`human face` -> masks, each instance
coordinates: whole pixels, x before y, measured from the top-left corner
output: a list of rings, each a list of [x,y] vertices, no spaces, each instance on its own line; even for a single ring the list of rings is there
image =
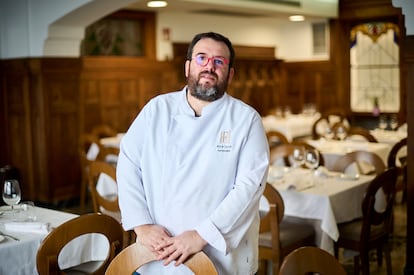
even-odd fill
[[[234,68],[229,68],[228,64],[221,65],[214,61],[213,57],[229,59],[230,55],[228,48],[224,43],[216,41],[210,38],[203,38],[194,45],[192,56],[192,60],[187,60],[186,63],[185,69],[188,87],[190,94],[196,98],[201,100],[211,102],[222,97],[232,79],[234,72]],[[201,54],[205,55],[208,59],[207,64],[199,65],[194,58]]]

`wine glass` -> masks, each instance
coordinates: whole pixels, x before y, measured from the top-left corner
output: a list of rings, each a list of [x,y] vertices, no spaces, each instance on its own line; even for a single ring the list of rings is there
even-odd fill
[[[310,169],[315,170],[318,168],[319,164],[319,153],[316,149],[310,148],[311,149],[307,149],[305,153],[305,165]]]
[[[294,168],[297,168],[301,166],[305,163],[305,151],[303,147],[295,147],[292,153],[291,157],[293,164]]]
[[[334,133],[331,127],[329,126],[328,125],[325,129],[324,137],[328,140],[332,140],[334,137]]]
[[[21,191],[18,180],[14,179],[8,179],[4,181],[3,190],[3,201],[13,209],[14,209],[15,204],[16,205],[20,202],[21,198]]]
[[[341,126],[339,126],[336,130],[336,134],[338,138],[342,141],[346,138],[347,135],[345,127]]]
[[[378,127],[383,131],[387,128],[387,122],[386,117],[382,115],[382,117],[381,115],[379,119],[379,123]]]
[[[390,125],[391,129],[395,131],[398,127],[398,120],[396,116],[394,114],[392,117],[391,115],[390,121]]]

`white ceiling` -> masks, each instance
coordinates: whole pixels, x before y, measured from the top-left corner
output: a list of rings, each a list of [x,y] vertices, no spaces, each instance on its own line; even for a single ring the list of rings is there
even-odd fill
[[[126,8],[145,11],[155,11],[160,13],[169,12],[201,13],[205,14],[229,16],[254,17],[264,17],[262,16],[276,17],[287,20],[288,15],[300,14],[305,15],[308,19],[329,18],[336,18],[338,13],[338,0],[168,0],[168,7],[155,9],[146,7],[147,0],[139,0]]]

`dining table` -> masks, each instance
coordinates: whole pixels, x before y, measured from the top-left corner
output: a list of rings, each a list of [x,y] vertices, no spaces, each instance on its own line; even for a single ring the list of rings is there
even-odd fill
[[[309,139],[305,141],[320,151],[324,159],[324,166],[331,171],[337,159],[346,154],[355,151],[361,150],[376,153],[382,160],[386,166],[388,155],[392,147],[392,145],[388,143],[378,143],[365,141],[355,140],[330,140],[323,138],[317,140]]]
[[[37,251],[42,241],[48,234],[52,230],[61,224],[78,216],[78,215],[57,210],[36,206],[30,208],[29,212],[25,209],[18,207],[12,210],[9,206],[0,206],[0,275],[4,274],[23,275],[27,274],[34,275],[38,274],[36,266],[36,259]],[[105,259],[109,250],[109,246],[108,242],[104,236],[99,234],[88,234],[78,239],[72,240],[61,252],[58,258],[58,262],[61,269],[77,265],[86,261]]]
[[[316,237],[315,242],[317,246],[333,254],[334,242],[338,240],[339,234],[337,223],[347,222],[362,216],[361,203],[367,187],[374,177],[373,175],[346,174],[325,170],[314,170],[302,168],[294,168],[271,166],[269,170],[268,178],[268,182],[274,186],[282,196],[285,208],[285,217],[296,219],[312,224],[315,229]],[[262,200],[260,208],[262,211],[266,209],[266,202]]]
[[[312,132],[312,127],[315,121],[320,118],[320,113],[316,113],[312,114],[290,114],[283,116],[270,115],[262,117],[262,121],[265,131],[268,132],[274,130],[278,131],[284,134],[289,142],[297,138],[311,136]]]

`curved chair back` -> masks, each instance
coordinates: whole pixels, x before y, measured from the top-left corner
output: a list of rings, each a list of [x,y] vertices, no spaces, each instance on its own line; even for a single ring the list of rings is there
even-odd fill
[[[139,243],[134,243],[129,246],[120,252],[112,261],[106,270],[105,275],[122,275],[126,274],[130,275],[140,267],[148,263],[157,260],[153,253],[144,246]],[[184,264],[196,275],[217,275],[218,273],[214,265],[210,259],[205,253],[201,251],[195,254],[185,261]]]
[[[37,252],[36,263],[39,275],[43,275],[62,274],[62,273],[58,265],[58,257],[61,250],[72,240],[82,235],[92,233],[99,233],[105,235],[110,245],[108,257],[101,263],[98,268],[88,274],[98,275],[104,273],[111,260],[122,250],[123,238],[124,231],[118,221],[109,216],[95,213],[90,213],[79,216],[62,224],[50,232],[42,242]]]
[[[278,131],[274,130],[273,130],[266,133],[269,145],[270,149],[271,148],[280,144],[288,144],[289,142],[286,136],[282,133]]]
[[[344,172],[351,164],[356,163],[360,171],[365,170],[361,168],[361,163],[366,163],[370,165],[374,168],[374,174],[379,174],[384,171],[386,167],[382,159],[376,154],[372,152],[364,151],[354,151],[344,155],[337,159],[333,166],[332,170],[335,171]]]
[[[347,139],[358,138],[359,138],[366,141],[373,142],[377,143],[378,141],[370,132],[370,131],[364,128],[360,127],[350,127],[347,132]]]
[[[112,165],[106,162],[102,161],[92,161],[89,166],[89,186],[91,193],[93,202],[94,212],[102,212],[102,209],[113,212],[120,212],[118,201],[118,197],[114,196],[108,197],[99,193],[97,189],[97,185],[99,177],[102,173],[108,175],[116,183],[116,168]]]
[[[320,248],[316,247],[302,247],[295,250],[285,257],[283,261],[281,266],[279,275],[301,275],[310,274],[333,275],[331,274],[340,275],[346,275],[346,271],[340,263],[334,256]]]

